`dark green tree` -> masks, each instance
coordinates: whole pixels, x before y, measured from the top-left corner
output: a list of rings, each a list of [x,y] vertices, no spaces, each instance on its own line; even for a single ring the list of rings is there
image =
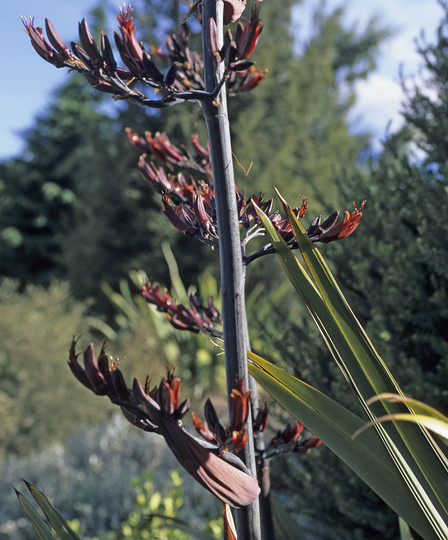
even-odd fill
[[[68,279],[73,293],[79,298],[93,297],[96,311],[106,310],[106,305],[97,305],[103,297],[98,284],[103,281],[113,286],[132,269],[144,268],[155,279],[168,282],[168,273],[160,248],[161,242],[166,239],[173,244],[184,241],[168,224],[160,211],[160,201],[140,178],[136,170],[138,155],[128,142],[124,129],[128,124],[142,133],[146,130],[159,131],[161,126],[159,113],[146,113],[134,105],[111,107],[102,95],[92,90],[81,77],[74,76],[55,93],[54,101],[25,136],[26,146],[22,156],[0,164],[0,188],[2,195],[0,218],[0,274],[17,278],[24,284],[29,282],[47,285],[54,279]],[[196,261],[215,258],[199,244],[191,241],[191,248],[179,264],[187,276],[196,269]],[[178,127],[172,140],[185,142],[198,113],[187,108],[187,113],[175,116]],[[156,26],[155,15],[163,3],[145,1],[144,20],[146,32],[154,36]],[[179,4],[175,2],[165,6],[162,14],[166,25],[174,26]],[[92,12],[95,28],[104,19],[107,1]]]
[[[63,88],[58,93],[55,102],[44,116],[38,119],[35,126],[25,136],[27,143],[23,156],[2,164],[0,174],[3,190],[1,219],[2,241],[1,273],[18,277],[24,282],[48,283],[51,278],[63,277],[62,256],[62,239],[67,230],[73,226],[73,214],[79,203],[78,179],[88,175],[88,165],[96,150],[89,145],[93,137],[92,127],[97,126],[100,132],[109,132],[110,124],[106,117],[93,109],[90,94],[78,80]]]
[[[363,29],[344,27],[342,8],[331,12],[316,8],[312,33],[307,42],[302,36],[300,51],[291,34],[291,9],[295,5],[297,17],[300,17],[300,5],[286,0],[281,3],[266,3],[263,7],[263,46],[258,48],[255,58],[257,64],[268,69],[267,77],[254,94],[231,105],[231,112],[238,115],[233,124],[237,157],[247,166],[253,160],[252,172],[243,182],[252,189],[272,192],[272,185],[277,186],[291,203],[298,201],[300,192],[309,198],[312,212],[326,211],[339,202],[334,177],[341,168],[351,170],[357,164],[361,150],[367,145],[367,138],[351,134],[347,115],[355,101],[354,82],[366,77],[374,68],[379,45],[388,35],[388,30],[381,29],[374,19]]]

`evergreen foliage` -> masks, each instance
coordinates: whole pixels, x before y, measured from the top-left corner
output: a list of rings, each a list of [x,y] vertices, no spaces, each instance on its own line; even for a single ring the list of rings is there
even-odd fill
[[[144,533],[139,537],[139,525],[147,513],[158,511],[154,507],[163,494],[171,498],[172,510],[193,529],[202,531],[206,524],[214,525],[212,519],[218,519],[221,512],[219,504],[212,498],[203,496],[202,488],[187,475],[180,472],[184,490],[189,495],[182,500],[177,481],[177,489],[172,490],[172,477],[165,471],[174,469],[176,462],[171,453],[165,451],[165,444],[161,438],[138,432],[119,415],[115,415],[94,427],[85,427],[72,433],[64,442],[50,445],[28,457],[10,456],[0,464],[1,481],[0,490],[0,537],[9,540],[22,540],[35,538],[28,521],[24,517],[11,486],[20,488],[23,476],[43,491],[66,519],[76,519],[82,538],[96,536],[103,539],[117,538],[114,532],[128,531],[132,526],[137,538],[145,538]],[[155,471],[152,478],[147,478],[147,469]],[[152,496],[155,495],[152,505],[148,507]],[[146,490],[150,481],[151,491]],[[131,536],[123,534],[121,538]]]
[[[7,454],[28,455],[43,448],[53,441],[65,436],[81,424],[96,422],[106,414],[107,408],[99,409],[93,396],[86,396],[77,383],[68,376],[68,368],[63,360],[67,355],[69,333],[85,332],[87,326],[83,322],[83,308],[69,298],[67,286],[55,283],[47,290],[30,284],[21,295],[17,291],[17,284],[11,280],[3,280],[0,285],[0,402],[2,406],[2,422],[0,428],[0,459],[4,459]]]

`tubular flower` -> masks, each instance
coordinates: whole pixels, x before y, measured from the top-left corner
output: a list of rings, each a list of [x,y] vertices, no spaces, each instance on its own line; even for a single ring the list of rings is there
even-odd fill
[[[255,88],[260,84],[267,74],[267,70],[263,68],[256,68],[254,65],[244,72],[240,73],[241,79],[235,91],[233,87],[231,91],[244,92],[250,91]]]
[[[107,395],[113,391],[114,387],[111,374],[115,372],[115,363],[109,368],[109,358],[105,353],[105,344],[104,342],[97,360],[95,356],[92,344],[84,351],[83,356],[84,369],[78,362],[78,356],[75,351],[76,345],[76,341],[73,339],[69,354],[69,366],[72,372],[81,383],[98,395]]]
[[[259,39],[260,34],[263,28],[263,24],[259,16],[259,8],[254,6],[252,10],[251,19],[243,19],[243,22],[239,21],[235,36],[235,41],[238,53],[238,57],[241,59],[247,59],[254,51]]]
[[[363,201],[359,208],[359,210],[354,202],[354,211],[350,213],[345,210],[345,215],[342,221],[329,227],[327,225],[327,221],[320,225],[320,217],[317,223],[313,222],[313,224],[318,227],[316,232],[312,232],[313,236],[318,237],[312,241],[328,243],[337,240],[338,240],[350,235],[358,227],[359,221],[362,216],[362,211],[367,201]],[[334,221],[337,221],[338,213],[335,217]],[[335,214],[334,214],[328,219],[332,218]],[[312,237],[311,236],[310,232],[307,233]]]
[[[53,65],[58,68],[65,67],[69,67],[78,70],[82,72],[86,69],[85,65],[75,56],[61,39],[51,22],[47,18],[45,21],[47,33],[50,43],[44,38],[42,29],[34,26],[34,18],[30,18],[29,22],[26,18],[21,18],[26,32],[30,38],[32,46],[38,54],[42,58]]]
[[[190,295],[189,299],[190,305],[189,309],[181,304],[175,304],[171,297],[166,290],[162,291],[159,286],[155,286],[148,282],[143,287],[141,292],[144,299],[149,303],[156,305],[157,309],[165,314],[170,323],[176,328],[182,330],[187,330],[194,333],[204,333],[215,337],[222,338],[222,332],[216,325],[222,326],[222,321],[220,313],[214,305],[213,298],[209,296],[208,305],[205,307],[201,300],[197,294]]]
[[[116,362],[109,366],[109,359],[105,353],[104,343],[99,356],[95,358],[93,346],[89,346],[84,353],[84,368],[77,362],[76,341],[73,340],[69,355],[69,364],[72,371],[81,383],[98,395],[107,395],[112,402],[120,407],[126,419],[135,426],[145,431],[158,433],[164,437],[169,447],[179,462],[192,477],[226,504],[236,507],[245,506],[253,502],[260,492],[257,480],[250,475],[242,462],[234,455],[221,456],[218,446],[204,442],[185,431],[181,420],[189,408],[189,400],[180,403],[181,380],[169,369],[159,386],[149,390],[148,378],[143,387],[136,378],[131,388],[127,388],[122,374]]]
[[[142,46],[139,42],[136,36],[136,29],[131,14],[133,10],[130,5],[126,9],[123,5],[117,18],[119,25],[120,34],[114,33],[115,42],[122,58],[124,62],[133,74],[133,75],[138,76],[145,74],[144,65],[144,50]],[[158,70],[154,70],[155,79],[163,79],[162,74]]]
[[[230,411],[231,409],[230,428],[233,431],[240,431],[247,420],[249,408],[250,391],[244,393],[244,388],[243,381],[238,381],[236,387],[232,391],[230,395]]]
[[[200,418],[197,414],[193,414],[193,423],[195,428],[202,437],[208,441],[216,443],[219,447],[222,453],[230,451],[239,452],[247,444],[247,432],[246,425],[249,408],[250,391],[244,393],[243,384],[240,380],[232,391],[230,397],[230,425],[225,427],[220,423],[215,409],[209,398],[204,405],[204,413],[206,421],[202,422]]]
[[[265,432],[268,420],[268,410],[267,405],[265,402],[263,407],[258,409],[257,413],[253,419],[253,430],[255,434]]]

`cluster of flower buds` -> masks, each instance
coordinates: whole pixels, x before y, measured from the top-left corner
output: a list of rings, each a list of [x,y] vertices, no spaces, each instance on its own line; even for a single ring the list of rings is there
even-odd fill
[[[192,136],[193,153],[188,152],[183,146],[179,148],[173,145],[165,133],[156,133],[154,137],[149,131],[142,137],[128,128],[127,134],[130,141],[137,150],[145,153],[140,158],[138,167],[144,179],[162,195],[163,211],[173,226],[189,237],[195,237],[212,246],[218,246],[218,229],[214,191],[210,186],[212,181],[209,152],[199,144],[197,135]],[[273,199],[264,199],[262,192],[246,200],[244,193],[235,186],[235,193],[240,224],[245,231],[245,236],[242,243],[244,253],[243,260],[246,265],[260,257],[274,252],[273,246],[269,243],[251,255],[245,255],[246,247],[250,240],[265,234],[256,210],[256,206],[265,213],[286,243],[294,250],[297,246],[290,223],[277,210],[273,210]],[[343,219],[338,224],[339,211],[334,211],[323,223],[320,216],[315,218],[307,230],[308,235],[313,243],[320,242],[327,243],[347,237],[358,227],[365,201],[358,207],[354,204],[353,212],[346,211]],[[196,172],[204,172],[207,180],[197,182],[191,175],[187,180],[182,173],[172,174],[161,167],[157,168],[152,161],[146,161],[146,155],[161,162],[168,168],[177,167]],[[303,218],[307,210],[307,199],[301,195],[301,205],[293,210],[297,219]]]
[[[192,415],[194,427],[203,438],[208,441],[218,445],[222,453],[230,451],[238,452],[247,444],[247,432],[246,425],[250,404],[250,391],[244,393],[243,382],[238,380],[236,386],[232,391],[230,395],[230,426],[224,427],[219,421],[218,416],[212,403],[209,398],[205,403],[204,410],[205,421],[204,423],[196,413]]]
[[[171,143],[166,133],[157,132],[154,136],[149,132],[145,132],[143,138],[129,128],[126,128],[126,133],[131,144],[140,152],[151,159],[163,162],[168,167],[175,167],[193,171],[199,173],[204,174],[211,179],[211,167],[209,150],[201,146],[197,135],[191,135],[191,142],[193,149],[193,155],[183,146],[177,147]]]
[[[174,328],[181,330],[187,330],[194,333],[202,333],[219,338],[223,337],[222,331],[216,325],[222,326],[222,319],[220,313],[214,304],[213,298],[209,297],[207,306],[205,306],[197,293],[189,295],[190,309],[181,304],[176,304],[166,290],[163,290],[158,286],[148,282],[142,288],[142,296],[147,302],[156,306],[158,310],[166,314],[166,317]]]
[[[339,211],[337,210],[330,215],[324,222],[321,222],[321,216],[316,217],[306,231],[307,234],[313,243],[327,243],[347,237],[355,231],[359,224],[366,201],[363,201],[359,208],[353,203],[354,209],[351,213],[346,211],[343,219],[338,223]],[[287,219],[281,219],[278,213],[274,212],[273,214],[268,214],[269,218],[287,244],[292,250],[298,247],[290,225]],[[261,256],[276,252],[271,244],[267,244],[255,253],[245,257],[245,264],[248,264]],[[307,201],[302,196],[302,207],[292,210],[298,219],[303,217],[307,208]]]
[[[174,207],[170,205],[169,200],[171,194],[163,196],[162,201],[164,207],[163,212],[174,227],[175,227],[189,237],[197,237],[203,242],[213,246],[218,246],[218,231],[216,210],[215,197],[214,191],[205,183],[201,183],[198,190],[195,192],[192,200],[178,205]]]
[[[191,202],[197,191],[197,184],[191,175],[187,180],[181,172],[175,175],[166,172],[163,167],[157,168],[152,161],[148,163],[144,155],[139,158],[138,168],[143,179],[151,185],[155,190],[163,195],[169,195],[169,198],[177,205],[182,203]]]
[[[151,47],[151,55],[138,40],[132,15],[132,8],[123,6],[118,14],[119,31],[114,33],[114,41],[121,59],[125,67],[119,67],[115,58],[110,40],[103,31],[99,46],[95,41],[84,18],[79,25],[79,43],[71,43],[69,48],[60,37],[51,21],[46,19],[45,24],[48,40],[44,37],[42,29],[34,25],[34,19],[23,20],[26,31],[36,52],[45,60],[58,68],[66,67],[84,74],[88,82],[99,91],[112,94],[118,98],[134,100],[143,105],[156,108],[166,107],[185,100],[196,100],[207,99],[211,97],[205,90],[203,78],[203,63],[199,55],[190,51],[188,26],[181,25],[178,36],[168,36],[165,41],[166,53],[159,47]],[[248,90],[250,85],[248,80],[257,79],[257,74],[247,72],[241,71],[235,75],[242,90]],[[154,62],[154,58],[167,63],[167,69],[164,74]],[[245,48],[249,51],[254,46],[258,37],[252,37]],[[140,88],[148,88],[149,96],[144,94]],[[161,99],[154,99],[158,93]],[[244,37],[245,42],[250,38]]]
[[[259,9],[253,5],[251,20],[245,19],[239,22],[234,36],[229,28],[225,34],[223,47],[219,47],[218,40],[218,31],[216,23],[214,19],[209,19],[208,34],[210,51],[218,63],[223,62],[225,67],[227,80],[227,88],[231,94],[239,92],[248,91],[254,88],[262,81],[266,74],[265,68],[256,68],[253,62],[248,59],[255,49],[259,39],[260,34],[263,28],[262,20],[259,17]]]
[[[271,439],[264,452],[264,457],[267,459],[283,453],[291,453],[304,454],[321,445],[321,440],[313,435],[305,439],[302,437],[304,426],[296,420],[294,424],[288,424],[284,430],[279,432]]]
[[[176,88],[180,91],[199,90],[203,90],[205,86],[203,78],[203,65],[202,58],[195,52],[190,49],[190,39],[188,25],[182,24],[177,35],[173,35],[165,37],[165,42],[166,52],[163,52],[161,48],[152,48],[153,55],[158,57],[160,61],[171,66],[176,66],[177,71],[176,82]]]
[[[215,409],[209,398],[205,404],[204,409],[205,422],[196,413],[192,414],[193,424],[198,433],[207,441],[217,445],[222,453],[229,451],[238,452],[246,445],[247,439],[246,425],[250,404],[250,392],[244,392],[242,381],[237,383],[230,396],[230,425],[225,427],[220,423]],[[304,426],[296,420],[293,424],[288,424],[284,430],[278,432],[270,441],[264,449],[259,452],[259,458],[266,459],[285,453],[305,454],[311,449],[319,446],[321,442],[317,437],[311,436],[305,439],[302,437]],[[259,409],[252,421],[254,436],[265,431],[268,420],[268,410],[266,405]]]
[[[176,67],[172,65],[164,76],[152,59],[137,39],[131,14],[132,8],[123,8],[118,16],[119,32],[114,32],[115,42],[121,58],[127,68],[119,68],[115,59],[110,41],[106,34],[102,32],[100,48],[97,44],[90,33],[86,19],[79,24],[79,32],[80,44],[71,43],[71,49],[64,43],[51,22],[46,18],[45,25],[49,42],[44,38],[42,30],[34,26],[34,20],[23,20],[26,30],[37,53],[44,59],[58,68],[66,67],[84,74],[88,82],[97,89],[103,92],[110,93],[121,98],[128,98],[152,107],[162,107],[173,103],[177,101],[175,82],[176,74]],[[132,89],[136,82],[140,82],[149,87],[161,93],[162,100],[148,99],[141,91]]]
[[[76,351],[76,341],[73,341],[69,353],[69,366],[76,378],[85,386],[96,394],[108,396],[113,403],[119,406],[127,420],[140,429],[162,435],[178,461],[192,477],[226,504],[236,507],[245,506],[252,503],[260,491],[257,480],[250,475],[241,460],[233,454],[227,453],[222,456],[219,447],[192,436],[184,429],[181,420],[189,408],[189,400],[180,403],[181,380],[170,370],[158,386],[150,390],[148,378],[143,386],[135,378],[131,389],[127,387],[117,361],[112,362],[105,352],[104,344],[97,359],[92,344],[83,353],[84,368],[80,365]]]

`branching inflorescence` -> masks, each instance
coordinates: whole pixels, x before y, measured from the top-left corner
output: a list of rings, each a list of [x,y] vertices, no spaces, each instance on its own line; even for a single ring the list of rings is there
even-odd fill
[[[193,424],[202,439],[193,436],[184,429],[182,420],[190,407],[189,399],[180,402],[181,378],[174,376],[174,370],[170,368],[158,386],[152,387],[148,376],[143,385],[135,377],[131,389],[127,386],[119,365],[119,359],[114,360],[106,354],[104,343],[97,357],[91,344],[83,353],[83,367],[78,360],[80,355],[76,351],[76,340],[73,339],[69,354],[69,367],[76,378],[86,387],[98,396],[107,396],[115,405],[119,406],[126,419],[137,428],[163,436],[176,458],[188,473],[223,502],[235,507],[249,505],[260,492],[257,480],[250,476],[244,464],[233,452],[238,453],[247,443],[246,425],[250,406],[250,391],[244,392],[242,381],[237,381],[230,397],[230,425],[225,427],[219,421],[217,413],[210,399],[206,401],[204,408],[205,422],[196,414],[192,414]],[[285,452],[305,453],[321,443],[314,435],[304,441],[299,439],[304,427],[297,421],[293,426],[289,425],[271,440],[264,451],[259,452],[258,459],[268,459]],[[266,405],[253,420],[254,433],[265,432],[268,415]]]
[[[114,41],[124,67],[118,67],[109,38],[103,31],[99,48],[94,39],[84,18],[79,25],[80,44],[71,43],[70,49],[62,40],[51,22],[47,18],[45,25],[49,43],[45,38],[41,29],[34,26],[34,20],[23,20],[25,28],[36,51],[43,59],[58,68],[65,67],[82,73],[93,87],[100,91],[112,94],[117,98],[134,100],[142,105],[159,108],[187,100],[215,99],[219,88],[211,94],[204,91],[203,62],[199,55],[190,49],[188,25],[183,23],[177,35],[166,36],[164,50],[160,47],[150,47],[151,55],[136,37],[131,6],[121,9],[118,17],[119,31],[114,33]],[[209,150],[201,146],[196,135],[192,135],[191,142],[193,149],[191,153],[183,146],[179,148],[172,144],[165,133],[139,135],[128,128],[126,132],[131,143],[142,154],[137,165],[142,176],[162,197],[163,212],[173,226],[189,237],[193,237],[213,247],[219,246],[217,217]],[[218,86],[225,84],[229,96],[255,88],[265,76],[265,69],[255,67],[249,58],[255,50],[263,27],[258,8],[254,6],[250,18],[238,22],[234,36],[228,28],[221,48],[218,44],[218,31],[214,18],[208,21],[209,52],[215,59],[217,65],[224,63],[224,75]],[[243,261],[246,265],[264,255],[274,253],[273,245],[267,244],[252,254],[246,253],[249,240],[265,235],[253,202],[264,211],[292,250],[297,246],[289,224],[273,206],[273,199],[265,200],[262,193],[248,197],[235,186],[239,223],[244,234],[241,241]],[[322,222],[321,217],[316,217],[306,231],[312,241],[328,243],[349,235],[355,230],[362,215],[363,204],[350,213],[346,211],[343,219],[336,224],[340,212],[335,212]],[[170,322],[182,329],[207,332],[215,336],[222,335],[212,324],[200,323],[199,328],[186,322],[187,313],[192,321],[198,316],[193,309],[177,306],[178,312],[175,316],[167,310],[161,310],[170,315]],[[245,4],[239,0],[227,0],[225,4],[225,22],[235,22],[241,15]],[[307,200],[302,196],[301,205],[293,211],[298,218],[303,218],[307,209]],[[154,60],[168,67],[164,75]],[[152,91],[154,97],[149,98],[144,89]],[[146,300],[152,301],[146,290]],[[194,178],[198,175],[203,175],[200,180]]]
[[[162,195],[163,211],[170,223],[188,237],[195,237],[205,243],[218,247],[217,219],[212,177],[208,151],[199,144],[197,136],[192,136],[193,156],[184,148],[174,147],[165,133],[158,133],[154,136],[148,132],[142,137],[128,128],[127,132],[129,140],[137,150],[145,152],[139,159],[138,167],[143,178],[157,191]],[[243,260],[246,265],[260,257],[274,252],[272,245],[268,244],[249,256],[246,247],[250,240],[265,234],[253,203],[265,213],[291,249],[298,248],[289,223],[277,210],[273,210],[273,199],[265,200],[263,194],[253,195],[248,198],[235,185],[235,193],[239,215],[239,222],[244,233],[241,243],[243,254]],[[321,216],[316,217],[309,226],[306,232],[313,243],[327,243],[344,238],[352,233],[357,228],[365,204],[365,200],[358,209],[355,203],[353,212],[345,211],[344,218],[338,222],[339,214],[337,210],[322,222]],[[181,172],[174,173],[174,167],[204,174],[204,179],[197,182],[191,174],[187,180]],[[302,220],[307,210],[307,199],[301,196],[301,205],[293,210],[296,217]],[[155,160],[164,165],[157,168]]]
[[[106,353],[104,343],[97,358],[91,345],[83,353],[84,368],[80,365],[76,351],[76,341],[74,340],[70,349],[69,366],[76,378],[85,386],[97,395],[109,397],[112,402],[120,407],[126,419],[136,427],[148,432],[153,432],[163,436],[178,461],[191,476],[226,504],[236,507],[248,505],[258,496],[260,490],[257,480],[249,475],[242,461],[236,456],[211,443],[203,441],[189,434],[183,427],[182,418],[189,409],[189,400],[180,402],[181,379],[170,370],[158,386],[151,389],[148,377],[143,385],[135,378],[131,389],[127,387],[122,373],[118,367],[118,360],[112,361]]]
[[[90,85],[100,91],[114,95],[118,99],[127,99],[135,101],[142,105],[155,108],[162,108],[184,101],[198,101],[216,98],[221,86],[227,81],[233,94],[242,91],[247,91],[257,86],[264,77],[265,70],[256,67],[248,58],[254,49],[262,28],[257,9],[253,11],[252,19],[239,24],[235,42],[230,32],[226,36],[226,41],[222,49],[214,51],[217,63],[224,62],[225,72],[222,80],[212,94],[205,92],[203,77],[203,63],[201,57],[190,49],[188,25],[183,24],[177,35],[166,36],[164,52],[161,47],[151,47],[151,55],[138,40],[130,6],[121,9],[117,18],[119,25],[119,31],[114,33],[114,42],[124,66],[119,68],[114,54],[111,42],[106,34],[102,32],[99,47],[89,29],[86,19],[81,20],[78,27],[80,44],[71,42],[70,49],[60,37],[51,21],[46,18],[45,25],[48,41],[44,37],[42,29],[34,25],[34,19],[23,19],[24,26],[37,53],[46,61],[58,68],[66,67],[83,74]],[[210,24],[210,41],[217,44],[216,25]],[[155,61],[167,66],[164,74]]]

